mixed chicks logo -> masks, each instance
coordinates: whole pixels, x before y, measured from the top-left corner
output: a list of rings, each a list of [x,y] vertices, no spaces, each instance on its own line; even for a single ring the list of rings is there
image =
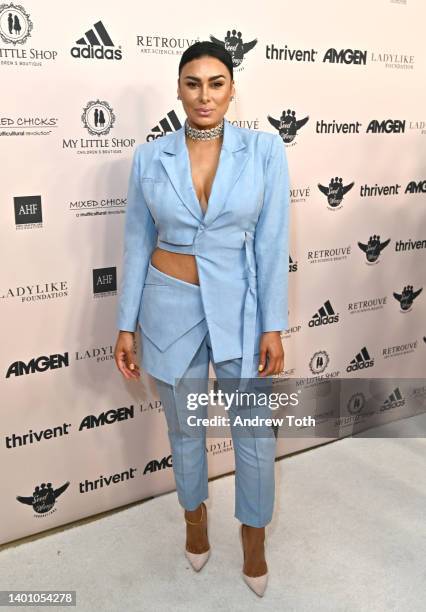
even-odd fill
[[[240,31],[233,29],[232,31],[228,30],[223,41],[211,35],[210,38],[211,41],[224,47],[229,52],[232,57],[233,67],[235,68],[239,67],[243,60],[245,54],[253,48],[257,43],[257,39],[248,42],[244,42]]]
[[[267,117],[269,122],[274,128],[278,130],[280,136],[285,144],[291,143],[295,138],[299,129],[303,127],[309,121],[309,115],[299,120],[296,117],[296,113],[293,109],[288,109],[282,112],[279,120],[269,115]]]
[[[24,44],[31,33],[33,26],[33,24],[28,14],[21,5],[11,4],[0,4],[0,35],[3,41],[8,44],[11,43],[14,45],[19,44]]]
[[[108,134],[113,126],[115,121],[115,115],[109,104],[105,101],[101,101],[98,99],[95,101],[90,101],[83,110],[83,114],[81,116],[82,122],[89,133],[96,136]]]

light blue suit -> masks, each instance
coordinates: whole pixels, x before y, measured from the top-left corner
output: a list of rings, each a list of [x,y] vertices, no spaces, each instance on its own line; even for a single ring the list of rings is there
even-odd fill
[[[141,324],[142,344],[142,368],[157,378],[172,385],[182,376],[208,330],[215,363],[242,357],[241,379],[253,376],[253,355],[259,352],[261,332],[288,329],[289,209],[289,182],[287,161],[283,141],[278,134],[235,127],[225,118],[222,149],[206,213],[201,208],[193,184],[184,127],[152,142],[140,144],[135,150],[129,184],[124,244],[123,273],[119,294],[117,325],[118,330],[135,331]],[[167,275],[157,272],[149,261],[155,245],[173,252],[192,254],[196,259],[200,284],[191,291],[187,282],[168,284]]]
[[[117,325],[119,330],[135,331],[139,322],[142,336],[142,367],[157,379],[157,387],[167,420],[178,498],[184,509],[193,510],[208,496],[208,477],[206,453],[206,427],[200,427],[192,432],[185,419],[187,393],[206,392],[209,364],[212,360],[220,388],[240,376],[239,391],[247,388],[256,377],[261,332],[286,329],[288,325],[287,299],[289,259],[289,180],[284,145],[279,135],[235,127],[225,119],[221,154],[206,213],[202,211],[193,186],[189,157],[183,127],[153,142],[139,145],[135,151],[129,183],[124,245],[124,269],[120,289]],[[236,478],[235,517],[246,524],[261,528],[271,520],[274,502],[274,464],[276,440],[270,428],[242,427],[242,434],[230,422],[235,454]],[[150,263],[151,254],[156,245],[170,251],[195,255],[200,285],[177,279],[159,270]],[[266,408],[250,409],[249,416],[272,416]],[[200,415],[208,416],[205,407]]]

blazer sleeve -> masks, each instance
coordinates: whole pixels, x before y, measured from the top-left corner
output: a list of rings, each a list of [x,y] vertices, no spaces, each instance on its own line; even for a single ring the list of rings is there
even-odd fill
[[[288,328],[288,288],[289,266],[289,242],[290,190],[287,159],[284,144],[280,135],[276,134],[273,138],[266,169],[264,196],[263,205],[257,223],[255,231],[255,248],[257,275],[258,299],[261,312],[261,332],[284,330]]]
[[[127,198],[127,208],[124,233],[124,240],[122,274],[118,303],[117,318],[116,322],[118,330],[129,331],[137,331],[139,309],[150,257],[152,252],[156,245],[158,233],[153,219],[148,207],[141,188],[141,162],[143,145],[138,145],[134,153],[128,185]]]

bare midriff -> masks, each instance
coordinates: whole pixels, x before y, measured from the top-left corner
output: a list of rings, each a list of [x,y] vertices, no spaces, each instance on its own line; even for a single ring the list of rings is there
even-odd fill
[[[152,253],[151,258],[151,264],[161,271],[169,275],[193,284],[199,284],[198,271],[195,256],[191,254],[185,254],[168,251],[157,246]]]
[[[217,170],[223,137],[218,140],[194,143],[187,140],[188,152],[190,161],[191,175],[195,192],[202,212],[205,215],[207,208],[215,174]],[[151,264],[166,274],[170,275],[187,282],[199,285],[198,269],[195,256],[191,254],[178,253],[165,250],[160,247],[156,247],[151,254]]]

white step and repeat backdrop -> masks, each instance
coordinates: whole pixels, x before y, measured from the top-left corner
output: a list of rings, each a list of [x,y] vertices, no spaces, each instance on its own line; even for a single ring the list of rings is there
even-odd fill
[[[120,281],[127,184],[133,150],[138,143],[153,140],[181,126],[186,116],[175,94],[180,53],[196,40],[219,40],[234,54],[236,99],[226,118],[240,126],[282,134],[291,176],[290,327],[283,335],[286,377],[304,377],[313,400],[319,393],[319,381],[339,377],[425,377],[425,324],[426,172],[424,151],[426,142],[424,25],[426,10],[420,0],[367,2],[267,0],[264,4],[241,2],[203,7],[191,2],[132,3],[107,0],[67,3],[26,1],[22,4],[0,4],[1,150],[1,365],[2,373],[1,482],[2,498],[1,543],[174,489],[172,462],[164,415],[152,379],[145,373],[140,382],[126,382],[117,371],[113,358],[117,296]],[[234,470],[231,440],[207,439],[211,476]],[[387,410],[375,423],[393,414],[402,419],[405,389],[395,384],[382,399]],[[280,438],[277,456],[319,444],[319,438]],[[349,435],[356,420],[371,428],[358,400],[349,407],[340,435]]]

